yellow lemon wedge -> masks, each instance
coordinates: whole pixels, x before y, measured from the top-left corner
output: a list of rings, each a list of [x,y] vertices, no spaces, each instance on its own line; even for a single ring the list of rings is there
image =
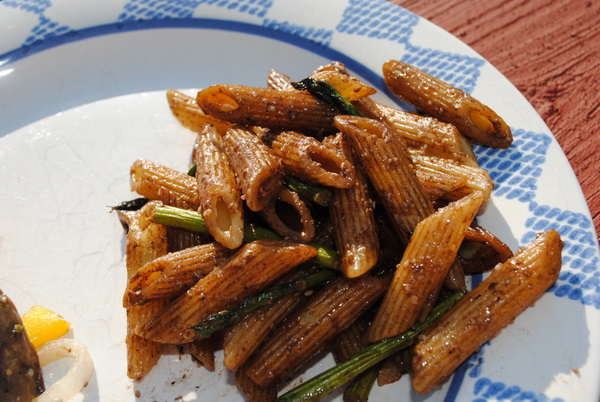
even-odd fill
[[[70,329],[70,323],[65,320],[62,316],[40,305],[35,305],[27,312],[22,317],[23,324],[30,340],[36,349],[49,341],[57,339],[63,336]]]

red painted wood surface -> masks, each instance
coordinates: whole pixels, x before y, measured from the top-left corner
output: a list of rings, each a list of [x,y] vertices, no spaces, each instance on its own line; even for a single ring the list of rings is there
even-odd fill
[[[600,2],[580,0],[447,0],[389,0],[432,22],[459,38],[479,53],[505,75],[521,92],[535,108],[554,134],[570,162],[582,188],[592,215],[597,235],[600,230],[600,135]]]

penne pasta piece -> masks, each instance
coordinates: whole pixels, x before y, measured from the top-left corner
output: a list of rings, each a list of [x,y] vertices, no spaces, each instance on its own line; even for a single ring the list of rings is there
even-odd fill
[[[268,76],[267,81],[267,88],[274,90],[281,91],[295,91],[295,89],[292,85],[292,79],[288,76],[277,70],[271,69]]]
[[[401,136],[389,125],[369,118],[354,116],[337,116],[334,120],[336,125],[349,140],[358,164],[363,168],[377,193],[398,237],[402,245],[406,246],[412,233],[419,222],[434,212],[433,205],[426,195],[412,167],[406,146]],[[451,267],[446,280],[447,287],[456,290],[466,288],[463,272],[459,262],[454,262]]]
[[[237,387],[242,391],[245,397],[248,402],[275,402],[277,399],[277,386],[264,387],[260,387],[249,378],[247,374],[247,366],[243,366],[235,372],[236,383]]]
[[[235,85],[226,85],[222,84],[209,87],[199,92],[196,98],[198,105],[208,114],[223,120],[248,126],[258,126],[282,130],[292,130],[321,135],[333,132],[335,128],[331,119],[337,114],[337,110],[304,91],[284,91]]]
[[[369,193],[367,178],[361,169],[356,169],[354,185],[346,189],[333,189],[333,201],[329,207],[332,224],[334,225],[334,237],[341,271],[347,277],[352,278],[360,276],[366,273],[377,263],[379,254],[379,243],[378,232],[374,214],[375,203]],[[327,143],[354,165],[354,159],[350,146],[345,138],[339,134],[334,137],[328,137]]]
[[[311,246],[293,243],[282,240],[258,240],[242,246],[227,263],[214,269],[200,280],[190,289],[167,306],[161,313],[137,328],[138,335],[158,342],[179,344],[191,341],[196,337],[191,327],[207,318],[212,314],[234,306],[247,297],[266,287],[285,272],[315,256],[317,250]]]
[[[216,242],[212,242],[163,255],[143,265],[129,280],[124,299],[124,305],[143,304],[152,299],[161,298],[169,298],[179,296],[190,288],[201,278],[208,274],[216,267],[226,262],[233,252]]]
[[[151,200],[161,200],[164,204],[186,209],[197,209],[199,205],[196,180],[187,174],[147,160],[140,159],[134,162],[130,170],[130,182],[131,190]]]
[[[355,170],[353,166],[345,157],[316,139],[294,131],[287,131],[278,134],[271,142],[270,146],[273,151],[281,160],[287,172],[303,180],[316,184],[338,188],[349,188],[354,182]]]
[[[278,324],[287,317],[287,315],[303,302],[312,292],[306,292],[307,294],[298,293],[290,295],[278,300],[274,303],[261,309],[256,310],[240,320],[240,321],[226,329],[223,338],[223,351],[224,357],[223,362],[226,367],[234,371],[238,370],[241,365],[245,363]],[[282,284],[298,278],[310,272],[306,267],[301,267],[277,281],[278,284]]]
[[[412,383],[414,390],[420,393],[426,393],[438,386],[450,376],[458,366],[485,343],[497,335],[501,330],[514,321],[517,316],[536,302],[557,279],[561,268],[561,251],[563,244],[558,233],[552,229],[541,234],[531,243],[517,252],[514,257],[492,270],[489,276],[473,289],[431,328],[421,336],[415,348],[412,363],[413,374]]]
[[[415,154],[422,154],[451,160],[458,164],[478,167],[476,157],[470,144],[454,125],[443,122],[435,118],[408,112],[393,108],[392,107],[376,103],[375,105],[380,111],[385,118],[404,138],[411,156]]]
[[[401,261],[396,268],[392,282],[366,335],[367,342],[371,343],[400,334],[413,326],[418,319],[428,313],[428,300],[437,298],[451,265],[455,261],[458,250],[470,225],[485,198],[479,192],[473,194],[439,209],[418,224],[405,251]]]
[[[209,234],[200,232],[196,232],[172,226],[167,226],[167,232],[168,252],[175,252],[207,243],[213,241]]]
[[[189,347],[190,353],[196,361],[203,365],[207,370],[211,371],[215,371],[215,349],[214,340],[210,338],[203,339],[197,339],[189,343]]]
[[[420,154],[421,155],[413,155],[412,159],[415,172],[421,184],[431,199],[443,199],[452,201],[463,197],[476,191],[481,192],[484,196],[486,201],[488,200],[494,187],[494,184],[489,175],[484,169],[474,166],[458,164],[451,160],[447,159],[429,156]]]
[[[508,148],[513,140],[511,130],[501,117],[492,110],[468,94],[413,66],[396,60],[391,60],[383,64],[383,73],[386,84],[393,93],[403,100],[413,105],[418,109],[445,122],[455,125],[461,133],[475,143],[496,148]]]
[[[196,172],[199,206],[198,211],[202,214],[209,232],[214,239],[225,247],[232,249],[238,248],[242,244],[244,233],[243,205],[240,191],[237,184],[235,174],[226,155],[213,143],[213,138],[219,136],[213,125],[206,125],[197,137],[194,148],[193,159],[197,167]]]
[[[168,103],[171,111],[176,119],[181,123],[181,125],[197,133],[201,131],[206,124],[214,125],[219,133],[224,134],[226,131],[232,124],[218,119],[212,116],[206,115],[198,105],[195,98],[173,89],[169,89],[166,94]]]
[[[434,212],[433,205],[427,198],[412,168],[406,147],[402,139],[382,123],[368,118],[353,116],[340,115],[335,118],[335,123],[352,147],[358,165],[362,167],[380,198],[385,209],[394,227],[396,234],[403,243],[407,246],[411,234],[420,221]]]
[[[337,364],[345,362],[354,355],[359,352],[367,346],[364,342],[364,334],[369,326],[369,322],[364,315],[353,322],[353,324],[336,336],[336,342],[332,342],[330,346],[332,353]]]
[[[405,348],[399,352],[383,361],[377,377],[377,383],[379,387],[399,381],[403,375],[409,372],[411,367],[411,354],[409,348]]]
[[[489,231],[479,225],[473,224],[468,230],[463,243],[459,252],[459,258],[465,272],[469,274],[480,273],[488,271],[498,264],[506,261],[513,256],[512,250],[502,241]]]
[[[259,214],[274,231],[285,239],[291,241],[306,243],[312,241],[315,235],[315,223],[310,210],[297,193],[282,187],[276,200],[266,205]]]
[[[372,95],[376,93],[376,89],[365,84],[355,77],[348,74],[345,70],[341,71],[335,68],[327,69],[324,68],[317,71],[310,76],[315,79],[326,81],[330,84],[343,96],[349,101],[352,101]]]
[[[223,150],[227,155],[236,177],[237,182],[249,209],[256,212],[261,210],[276,199],[283,184],[284,173],[282,164],[277,156],[252,132],[241,126],[235,126],[228,130],[222,141]]]
[[[150,222],[148,218],[157,202],[148,202],[141,210],[121,215],[128,225],[126,249],[126,256],[127,278],[132,277],[142,266],[167,253],[166,231],[164,226]],[[125,340],[127,348],[127,374],[130,379],[141,380],[156,364],[161,354],[162,345],[139,336],[135,333],[135,329],[139,323],[144,322],[152,317],[165,306],[165,302],[161,300],[148,303],[143,306],[131,306],[126,309],[127,331]]]
[[[368,274],[356,279],[340,278],[331,282],[324,288],[313,296],[307,303],[293,313],[277,331],[259,349],[250,361],[247,374],[256,384],[262,387],[267,387],[275,385],[285,380],[303,364],[349,326],[382,296],[389,283],[389,277],[373,277]]]

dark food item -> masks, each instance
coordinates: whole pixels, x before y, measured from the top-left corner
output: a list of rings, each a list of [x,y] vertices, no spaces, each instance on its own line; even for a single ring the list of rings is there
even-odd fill
[[[27,336],[20,316],[11,300],[0,289],[0,400],[8,402],[13,401],[30,401],[40,395],[45,390],[41,369],[37,352]]]

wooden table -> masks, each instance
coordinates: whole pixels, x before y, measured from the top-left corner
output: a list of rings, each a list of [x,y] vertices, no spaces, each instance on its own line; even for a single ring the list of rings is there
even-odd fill
[[[535,108],[554,134],[569,160],[580,183],[589,206],[597,233],[600,234],[600,186],[598,182],[600,163],[600,2],[591,0],[485,0],[389,0],[429,20],[464,41],[498,69],[516,86]]]

